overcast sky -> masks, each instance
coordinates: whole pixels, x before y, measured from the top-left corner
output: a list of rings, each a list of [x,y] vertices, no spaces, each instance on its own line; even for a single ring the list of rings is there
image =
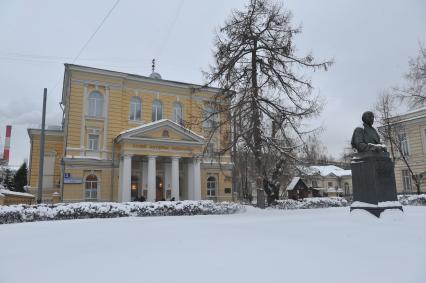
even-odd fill
[[[407,70],[409,58],[417,55],[420,41],[426,45],[426,1],[417,0],[391,1],[345,1],[339,0],[321,1],[313,0],[307,1],[294,0],[283,2],[286,8],[292,11],[294,25],[301,25],[304,31],[296,39],[297,48],[301,55],[311,50],[317,59],[334,59],[335,63],[328,72],[315,72],[312,77],[315,90],[327,101],[324,110],[314,126],[322,125],[325,129],[321,137],[330,154],[338,157],[347,145],[354,127],[359,125],[362,112],[373,107],[377,94],[384,89],[404,83],[402,76]],[[41,123],[42,93],[44,86],[48,88],[47,124],[60,124],[61,112],[59,105],[64,68],[63,63],[72,61],[117,0],[82,1],[36,1],[0,0],[0,134],[3,146],[6,124],[13,125],[11,144],[11,164],[20,164],[29,154],[30,143],[26,130],[29,125]],[[90,66],[146,75],[150,74],[152,57],[157,59],[157,71],[166,79],[194,83],[203,83],[201,70],[205,70],[212,61],[212,45],[215,29],[223,23],[233,9],[242,8],[246,1],[234,0],[199,1],[195,0],[157,1],[121,0],[101,28],[75,63]]]

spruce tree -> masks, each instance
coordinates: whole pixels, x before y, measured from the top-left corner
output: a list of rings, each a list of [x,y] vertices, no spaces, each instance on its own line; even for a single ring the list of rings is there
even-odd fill
[[[18,192],[24,192],[24,186],[28,185],[27,184],[27,173],[28,171],[26,162],[24,162],[21,166],[16,172],[14,178],[14,190]]]
[[[9,169],[5,169],[5,174],[3,182],[3,186],[7,189],[10,190],[14,190],[14,186],[13,175],[12,171]]]

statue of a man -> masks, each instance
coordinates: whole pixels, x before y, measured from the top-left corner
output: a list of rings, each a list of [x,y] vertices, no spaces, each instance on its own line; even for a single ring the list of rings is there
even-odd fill
[[[374,122],[374,115],[371,111],[367,111],[362,114],[363,127],[357,127],[354,131],[351,142],[352,147],[359,152],[387,152],[386,148],[380,141],[380,137],[375,128],[372,126]]]

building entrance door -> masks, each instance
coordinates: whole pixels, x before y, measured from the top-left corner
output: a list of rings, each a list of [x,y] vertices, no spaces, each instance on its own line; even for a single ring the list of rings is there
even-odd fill
[[[160,176],[156,176],[156,201],[160,201],[164,200],[163,185],[163,181],[161,177]]]

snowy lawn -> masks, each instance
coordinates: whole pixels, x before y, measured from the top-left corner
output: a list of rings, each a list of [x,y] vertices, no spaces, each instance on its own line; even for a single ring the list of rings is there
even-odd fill
[[[351,283],[372,282],[395,283],[426,282],[426,207],[406,207],[404,214],[386,211],[380,220],[362,211],[349,212],[349,208],[336,208],[293,210],[261,210],[249,207],[245,213],[228,215],[154,217],[139,217],[53,221],[0,225],[0,283],[27,282],[70,282],[74,283],[89,282],[171,282],[304,282]]]

